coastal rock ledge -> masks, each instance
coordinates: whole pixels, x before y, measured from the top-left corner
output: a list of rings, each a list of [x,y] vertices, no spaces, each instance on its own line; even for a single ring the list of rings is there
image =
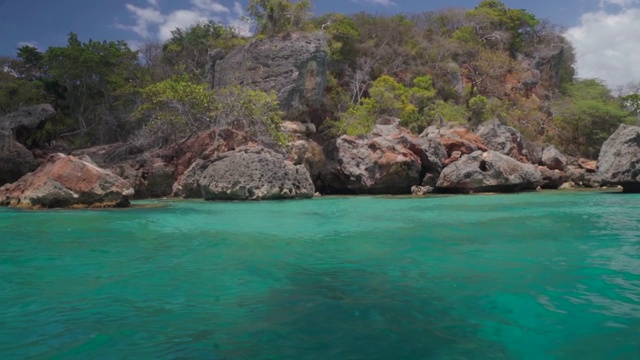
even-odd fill
[[[312,198],[315,191],[309,172],[303,165],[295,165],[285,159],[283,155],[262,147],[245,146],[232,151],[224,152],[209,160],[198,160],[190,167],[176,184],[174,188],[174,195],[181,195],[187,198],[203,198],[207,200],[266,200]]]
[[[597,173],[601,178],[602,182],[607,185],[618,185],[622,186],[624,192],[636,193],[640,192],[640,127],[621,124],[618,128],[615,133],[608,138],[602,146],[599,156]]]
[[[459,160],[446,167],[442,172],[436,186],[436,191],[447,193],[503,192],[515,192],[535,189],[543,183],[541,174],[534,165],[521,163],[510,157],[490,150],[485,152],[477,151],[467,155],[463,155]]]
[[[36,171],[27,174],[14,183],[0,187],[0,205],[5,206],[27,208],[52,208],[75,207],[81,208],[124,207],[129,206],[129,199],[135,192],[126,181],[111,172],[97,167],[87,156],[75,157],[57,153],[49,155],[45,161]]]

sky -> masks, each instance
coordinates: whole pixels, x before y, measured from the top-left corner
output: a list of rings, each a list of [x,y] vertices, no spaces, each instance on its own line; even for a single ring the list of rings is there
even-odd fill
[[[76,32],[82,40],[125,40],[134,48],[146,40],[166,40],[173,29],[186,27],[198,21],[211,19],[223,22],[244,31],[249,31],[246,23],[242,21],[249,0],[0,0],[0,56],[15,56],[17,46],[28,44],[43,50],[50,46],[64,46],[69,32]],[[612,89],[631,83],[640,83],[640,0],[502,0],[510,8],[523,8],[541,18],[545,18],[566,28],[566,36],[576,48],[578,63],[578,76],[585,78],[600,78]],[[474,8],[480,0],[314,0],[315,13],[333,12],[350,13],[364,11],[374,13],[411,13],[455,7]]]

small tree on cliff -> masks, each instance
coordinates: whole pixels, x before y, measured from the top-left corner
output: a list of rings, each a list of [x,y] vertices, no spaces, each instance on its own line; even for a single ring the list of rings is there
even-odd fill
[[[301,0],[296,2],[292,2],[287,0],[250,0],[247,10],[249,14],[255,22],[256,26],[256,32],[268,36],[275,35],[289,31],[301,30],[307,20],[309,20],[312,14],[312,6],[310,0]]]

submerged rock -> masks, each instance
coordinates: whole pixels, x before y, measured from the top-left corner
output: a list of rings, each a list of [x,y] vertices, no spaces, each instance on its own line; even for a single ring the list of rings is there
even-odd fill
[[[4,206],[32,208],[86,207],[124,207],[129,205],[129,199],[134,193],[133,189],[126,181],[109,171],[99,168],[88,158],[69,156],[57,153],[49,156],[44,163],[36,171],[26,175],[13,184],[8,184],[0,188],[0,204]]]
[[[464,155],[457,161],[445,168],[440,176],[436,188],[438,192],[459,193],[488,192],[512,192],[530,190],[535,190],[542,182],[541,174],[534,165],[521,163],[512,158],[494,151],[477,151],[471,154]]]
[[[603,144],[598,159],[598,172],[603,182],[609,185],[621,185],[625,192],[640,192],[640,127],[621,124],[618,128]]]
[[[183,176],[178,191],[186,197],[202,197],[206,200],[263,200],[309,198],[313,197],[315,190],[308,171],[304,166],[294,164],[288,161],[281,155],[271,150],[260,147],[243,147],[236,150],[223,153],[207,161],[201,160],[194,163]]]

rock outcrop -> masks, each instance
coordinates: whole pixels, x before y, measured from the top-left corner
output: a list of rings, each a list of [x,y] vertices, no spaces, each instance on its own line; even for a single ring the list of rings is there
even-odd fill
[[[542,178],[540,173],[534,165],[521,163],[512,158],[494,151],[477,151],[471,154],[464,155],[457,161],[445,168],[442,172],[436,186],[436,190],[440,192],[453,193],[499,192],[515,192],[535,189],[542,184]]]
[[[221,153],[233,150],[239,147],[255,143],[247,134],[230,129],[214,129],[202,132],[184,141],[175,144],[165,149],[146,151],[133,144],[126,144],[120,143],[74,151],[71,155],[86,155],[94,159],[99,166],[110,170],[127,181],[135,189],[135,198],[153,198],[170,196],[173,192],[174,185],[191,165],[199,159],[207,160]]]
[[[430,126],[424,130],[420,137],[425,137],[431,139],[438,140],[444,147],[450,158],[456,152],[460,152],[460,154],[469,154],[478,150],[485,151],[489,150],[480,137],[465,127],[446,125],[442,127]]]
[[[52,106],[47,104],[43,104],[24,108],[0,118],[0,185],[13,182],[17,180],[27,173],[34,170],[38,167],[39,163],[32,153],[22,144],[26,139],[44,126],[47,120],[55,116],[56,113]]]
[[[640,127],[621,124],[618,128],[603,144],[598,159],[598,172],[603,182],[609,185],[621,185],[625,192],[640,192]]]
[[[544,189],[557,189],[565,183],[570,180],[570,176],[565,172],[558,170],[552,170],[544,166],[539,166],[538,169],[541,174],[543,182],[541,186]]]
[[[269,149],[258,147],[249,146],[220,154],[209,160],[198,160],[188,169],[177,186],[176,192],[181,193],[186,197],[202,197],[206,200],[263,200],[309,198],[313,197],[315,191],[309,173],[304,166],[297,166],[287,160],[281,155]]]
[[[489,149],[511,157],[521,162],[529,162],[523,141],[522,136],[515,128],[501,124],[497,119],[492,121],[487,121],[480,125],[476,132],[483,142]]]
[[[0,204],[6,206],[30,208],[88,207],[124,207],[129,205],[129,199],[134,192],[131,186],[121,178],[111,172],[97,167],[89,157],[74,157],[57,153],[49,155],[43,164],[35,171],[24,176],[15,183],[6,185],[0,188]]]
[[[327,165],[322,175],[322,191],[328,193],[351,194],[410,194],[412,187],[418,185],[433,186],[442,169],[442,162],[447,156],[445,149],[439,141],[427,138],[419,138],[413,135],[407,130],[399,126],[397,119],[383,119],[383,123],[376,125],[370,134],[364,137],[343,136],[327,144],[324,149],[327,160]]]
[[[567,164],[567,158],[558,150],[553,146],[549,146],[544,149],[541,160],[543,165],[552,170],[565,171]]]
[[[282,108],[288,112],[294,111],[299,114],[303,109],[320,104],[324,90],[326,86],[328,61],[327,44],[327,39],[321,31],[313,33],[293,33],[280,37],[274,37],[256,40],[231,52],[223,60],[218,60],[215,66],[215,82],[214,87],[221,88],[238,85],[256,88],[265,91],[275,90]]]

